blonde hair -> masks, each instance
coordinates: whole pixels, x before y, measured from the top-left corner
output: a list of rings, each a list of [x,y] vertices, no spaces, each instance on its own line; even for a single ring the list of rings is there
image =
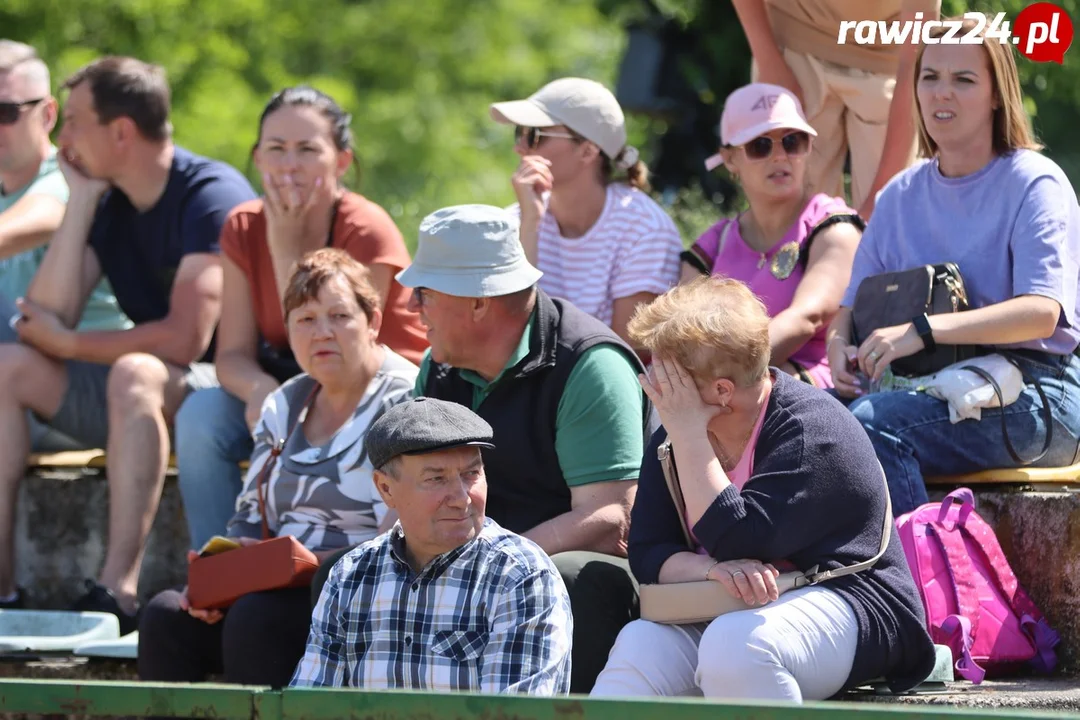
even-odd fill
[[[1040,150],[1044,147],[1035,139],[1028,115],[1023,106],[1023,97],[1012,47],[1008,44],[985,38],[986,28],[992,26],[988,15],[987,22],[977,36],[984,39],[979,45],[986,54],[992,78],[993,93],[998,105],[993,114],[992,144],[994,152],[999,155],[1019,149]],[[919,151],[923,157],[932,157],[937,154],[938,147],[927,131],[919,102],[917,88],[922,69],[922,60],[927,45],[923,44],[918,51],[914,68],[915,90],[914,106],[918,131]],[[977,21],[966,17],[953,19],[960,21],[962,28],[959,34],[965,36],[977,27]],[[931,37],[940,38],[948,31],[948,26],[937,26],[928,31]]]
[[[766,378],[771,354],[768,326],[770,318],[764,305],[742,282],[718,276],[702,276],[672,289],[646,305],[639,306],[628,325],[628,334],[633,342],[650,351],[654,358],[665,357],[673,359],[683,366],[700,385],[721,378],[728,378],[739,388],[750,387]]]

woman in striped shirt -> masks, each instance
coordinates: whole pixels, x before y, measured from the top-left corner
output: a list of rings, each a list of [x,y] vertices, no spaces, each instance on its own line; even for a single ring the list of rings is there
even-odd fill
[[[306,255],[298,264],[283,298],[290,346],[303,372],[269,395],[254,431],[255,448],[234,518],[228,523],[228,536],[244,546],[261,540],[263,519],[258,496],[259,480],[275,447],[282,450],[263,482],[266,525],[272,537],[293,536],[322,562],[339,550],[374,538],[392,524],[374,485],[373,470],[365,446],[366,431],[385,409],[411,398],[418,368],[377,340],[382,318],[381,303],[367,270],[343,250],[327,247]],[[138,666],[141,679],[172,682],[200,682],[212,673],[223,673],[227,682],[284,686],[303,653],[311,619],[311,589],[304,587],[246,594],[226,611],[191,609],[185,589],[160,592],[143,611],[140,626]]]
[[[551,82],[526,99],[492,104],[491,115],[497,122],[515,125],[515,150],[522,158],[512,181],[518,201],[512,208],[521,217],[520,239],[529,261],[545,273],[538,284],[549,295],[566,299],[583,311],[598,318],[627,341],[626,326],[636,307],[657,297],[678,283],[682,239],[673,221],[647,193],[647,170],[634,147],[628,145],[623,112],[613,94],[598,82],[579,78],[565,78]],[[616,171],[626,172],[622,180],[615,179]]]

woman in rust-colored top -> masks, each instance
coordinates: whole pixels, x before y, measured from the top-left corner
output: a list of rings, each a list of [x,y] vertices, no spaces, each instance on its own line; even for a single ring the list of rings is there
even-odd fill
[[[252,449],[251,429],[260,415],[264,400],[287,380],[300,372],[290,350],[283,317],[282,296],[291,267],[307,253],[328,246],[342,249],[367,267],[383,305],[382,326],[371,328],[379,342],[417,365],[428,343],[418,315],[407,309],[409,294],[393,277],[412,262],[401,234],[385,209],[343,186],[342,178],[354,161],[349,117],[330,96],[308,87],[294,87],[276,93],[263,112],[253,158],[262,180],[265,197],[236,206],[222,230],[221,249],[224,277],[221,317],[216,339],[216,368],[221,387],[193,393],[185,401],[176,417],[175,446],[180,482],[193,550],[215,535],[223,534],[242,484],[238,463],[248,458]]]

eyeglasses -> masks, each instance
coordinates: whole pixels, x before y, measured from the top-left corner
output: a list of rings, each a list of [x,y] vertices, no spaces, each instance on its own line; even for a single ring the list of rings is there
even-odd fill
[[[515,143],[522,143],[523,139],[526,147],[531,150],[537,149],[542,142],[542,138],[546,137],[578,140],[577,136],[565,133],[557,133],[545,132],[538,128],[531,127],[515,126]]]
[[[790,156],[801,156],[807,152],[809,145],[809,134],[803,131],[795,131],[783,136],[780,141],[785,153]],[[771,156],[774,148],[774,140],[767,136],[760,136],[750,141],[743,146],[747,157],[752,160],[763,160]]]
[[[38,99],[19,102],[0,102],[0,125],[14,125],[20,118],[23,107],[30,107],[42,102],[46,98],[38,98]]]

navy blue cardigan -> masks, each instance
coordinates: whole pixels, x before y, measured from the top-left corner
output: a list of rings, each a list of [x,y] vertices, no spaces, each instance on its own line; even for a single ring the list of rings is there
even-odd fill
[[[836,398],[774,369],[774,385],[757,442],[752,476],[740,493],[733,485],[723,490],[692,530],[709,554],[718,561],[747,558],[773,563],[786,560],[804,572],[818,564],[821,571],[866,560],[878,553],[886,508],[882,471],[869,438],[854,416]],[[895,692],[907,691],[922,682],[934,668],[934,647],[926,629],[923,607],[895,531],[884,555],[871,569],[823,582],[851,604],[858,620],[859,638],[853,667],[845,689],[884,676]],[[646,450],[631,518],[628,555],[632,571],[641,584],[657,583],[662,565],[675,553],[687,550],[678,515],[665,483],[656,449],[666,440],[666,429],[660,427]],[[682,484],[689,482],[684,471],[680,472]]]

